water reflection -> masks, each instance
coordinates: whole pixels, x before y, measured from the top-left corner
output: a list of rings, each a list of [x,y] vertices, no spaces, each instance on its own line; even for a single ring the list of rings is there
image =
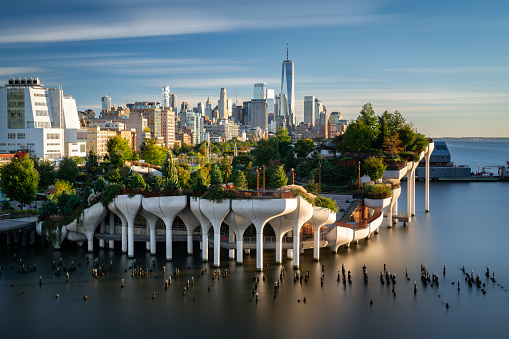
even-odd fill
[[[136,244],[135,252],[138,265],[154,270],[147,278],[131,277],[131,271],[124,272],[133,262],[117,250],[100,249],[89,255],[90,263],[86,263],[85,249],[69,244],[58,251],[38,246],[29,248],[7,247],[3,238],[0,256],[4,266],[0,280],[0,319],[9,319],[3,322],[2,335],[22,334],[26,337],[70,337],[83,338],[93,336],[144,336],[150,334],[192,337],[225,337],[240,336],[248,338],[272,337],[369,336],[417,337],[474,336],[490,333],[501,338],[509,327],[505,321],[509,299],[509,270],[506,263],[509,213],[507,207],[507,183],[431,183],[431,213],[424,213],[423,184],[417,183],[417,216],[408,227],[399,226],[389,229],[382,226],[379,234],[332,254],[326,249],[321,250],[319,262],[314,261],[311,251],[301,257],[301,269],[310,273],[309,282],[293,282],[292,260],[284,260],[283,266],[275,265],[275,252],[265,251],[264,260],[269,263],[262,273],[256,271],[256,255],[245,255],[243,266],[227,260],[222,261],[221,271],[228,270],[228,277],[213,281],[211,261],[202,263],[198,244],[195,244],[194,255],[187,257],[185,243],[175,243],[173,262],[165,262],[164,244],[158,244],[155,267],[144,243]],[[480,274],[488,292],[484,296],[477,287],[468,288],[459,269],[462,265]],[[72,260],[78,265],[68,284],[64,274],[52,279],[51,261],[57,262],[61,256],[67,268]],[[423,286],[419,280],[421,262],[440,276],[440,287]],[[100,264],[107,265],[112,261],[114,267],[107,276],[96,279],[90,275],[96,258]],[[385,263],[390,273],[396,273],[396,298],[392,292],[392,285],[381,284],[379,276]],[[37,263],[37,271],[26,275],[15,274],[20,257],[30,264]],[[352,283],[337,282],[337,273],[343,263],[352,274]],[[175,268],[180,268],[181,276],[166,290],[163,283]],[[497,283],[489,282],[483,275],[486,264],[496,273]],[[286,270],[275,300],[273,296],[274,283],[279,278],[281,266]],[[261,278],[258,285],[259,301],[255,301],[252,292],[254,286],[253,273]],[[183,295],[184,288],[192,276],[196,283]],[[367,267],[369,278],[366,286],[362,273],[363,264]],[[403,191],[399,208],[404,212],[406,199]],[[451,283],[459,280],[462,286],[460,292]],[[324,264],[324,284],[319,283]],[[413,293],[414,280],[418,285],[417,295]],[[125,288],[120,288],[121,278],[125,278]],[[43,286],[38,285],[39,276],[43,276]],[[447,268],[445,277],[441,272],[445,264]],[[228,254],[225,250],[220,257],[227,258]],[[407,268],[410,280],[404,279]],[[166,266],[166,275],[162,273],[162,265]],[[445,307],[446,302],[452,305],[448,311]],[[207,271],[202,277],[204,267]]]

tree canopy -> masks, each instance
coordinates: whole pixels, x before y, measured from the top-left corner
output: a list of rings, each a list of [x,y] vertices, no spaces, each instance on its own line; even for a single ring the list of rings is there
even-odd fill
[[[96,153],[93,147],[90,148],[89,154],[86,160],[86,164],[85,167],[87,171],[90,175],[94,175],[98,172],[99,168],[99,164],[98,162]]]
[[[148,163],[159,166],[161,166],[166,156],[166,152],[164,148],[160,147],[154,139],[144,139],[140,146],[140,158],[144,160]]]
[[[55,175],[56,175],[53,163],[51,161],[47,160],[42,160],[40,161],[36,161],[34,166],[37,171],[39,174],[39,178],[40,178],[38,186],[39,189],[44,189],[53,184],[55,179]]]
[[[78,169],[77,164],[73,158],[68,157],[64,157],[61,161],[57,173],[57,177],[64,180],[71,182],[74,182],[80,172],[79,167]]]
[[[177,166],[172,150],[167,150],[166,157],[163,164],[161,172],[163,177],[168,181],[167,186],[168,184],[168,189],[179,189],[178,164]]]
[[[295,152],[298,157],[304,157],[308,155],[311,152],[315,150],[316,146],[314,141],[308,138],[306,139],[302,139],[297,141],[294,148]]]
[[[5,195],[11,199],[26,204],[32,202],[36,197],[37,189],[39,181],[39,174],[34,167],[34,163],[27,154],[20,158],[14,158],[10,163],[3,165],[0,169],[0,188]]]

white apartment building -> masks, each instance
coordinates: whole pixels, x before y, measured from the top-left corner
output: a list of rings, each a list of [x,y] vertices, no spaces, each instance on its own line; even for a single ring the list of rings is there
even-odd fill
[[[61,88],[49,88],[43,87],[38,78],[32,79],[11,78],[6,85],[0,88],[0,153],[14,153],[20,150],[29,152],[31,156],[35,155],[39,159],[58,159],[65,156],[73,156],[86,157],[87,129],[81,129],[75,99],[69,95],[64,95]]]

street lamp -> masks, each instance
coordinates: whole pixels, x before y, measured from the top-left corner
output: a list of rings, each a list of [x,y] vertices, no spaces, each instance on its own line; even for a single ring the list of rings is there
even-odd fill
[[[292,185],[294,185],[294,168],[292,168],[291,171]]]

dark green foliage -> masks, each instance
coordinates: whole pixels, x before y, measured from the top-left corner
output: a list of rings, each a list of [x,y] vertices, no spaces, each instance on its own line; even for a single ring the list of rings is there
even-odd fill
[[[124,166],[127,159],[125,153],[118,149],[114,149],[110,154],[110,161],[111,165],[115,168],[118,168]]]
[[[284,186],[288,183],[288,179],[284,170],[283,165],[280,166],[275,169],[272,179],[272,184],[271,186],[275,188],[279,188]]]
[[[235,168],[241,167],[241,166],[245,167],[252,162],[253,158],[252,160],[251,156],[245,154],[241,154],[233,158],[232,162],[232,166]]]
[[[343,137],[343,140],[345,144],[345,148],[349,151],[358,153],[362,151],[365,151],[371,148],[372,136],[371,130],[367,127],[363,121],[359,121],[355,122],[352,122],[348,127]]]
[[[306,186],[305,187],[306,190],[310,193],[315,194],[315,195],[319,193],[319,184],[315,182],[314,176],[312,175],[310,175]]]
[[[378,185],[369,185],[364,188],[363,189],[361,193],[362,196],[366,198],[375,199],[384,199],[392,196],[392,192],[389,186],[381,184],[376,184]]]
[[[204,174],[202,169],[198,169],[198,170],[192,173],[191,176],[191,186],[193,191],[196,191],[203,192],[207,190],[207,181]]]
[[[132,171],[131,171],[127,177],[125,179],[125,187],[129,189],[141,189],[145,188],[145,182],[143,178],[139,173]]]
[[[340,181],[344,179],[344,174],[342,170],[330,161],[322,160],[321,163],[321,182],[323,183],[336,184]],[[311,172],[313,176],[315,181],[318,182],[319,178],[319,169],[317,165]]]
[[[270,161],[276,159],[280,159],[280,155],[278,149],[278,142],[276,138],[265,139],[259,140],[255,147],[255,149],[251,151],[251,155],[254,159],[254,165],[258,166],[262,166],[264,164],[268,165]]]
[[[162,168],[161,172],[163,177],[167,180],[168,189],[174,190],[179,188],[178,167],[173,154],[171,150],[169,150],[166,155]]]
[[[156,191],[161,191],[166,190],[167,181],[163,177],[155,175],[151,175],[146,181],[146,183],[148,190],[153,192]]]
[[[112,170],[107,174],[107,179],[109,183],[114,183],[119,184],[123,183],[124,178],[123,177],[121,173],[119,168],[116,168]]]
[[[423,152],[425,150],[429,143],[428,139],[423,135],[419,133],[417,133],[416,136],[414,143],[411,150],[417,153]]]
[[[257,188],[256,185],[256,174],[251,162],[246,167],[245,171],[244,172],[246,177],[248,188],[253,190]]]
[[[299,190],[294,190],[294,193],[295,197],[300,196],[309,203],[313,206],[315,205],[314,201],[307,195],[301,191]]]
[[[222,186],[214,186],[212,185],[207,193],[204,194],[202,198],[205,199],[219,203],[223,201],[225,199],[230,199],[234,198],[234,192],[229,190],[224,189]]]
[[[72,214],[74,210],[75,210],[82,205],[82,201],[78,194],[72,193],[68,193],[68,191],[64,191],[58,198],[57,205],[59,209],[60,214],[64,215],[68,215]]]
[[[298,157],[305,157],[311,152],[315,150],[316,146],[314,141],[308,138],[309,139],[302,139],[297,141],[294,148],[295,152]]]
[[[27,154],[22,158],[14,158],[11,162],[0,167],[0,189],[6,196],[13,200],[18,201],[24,204],[32,202],[35,198],[39,181],[39,173],[35,170],[33,162]]]
[[[372,107],[371,103],[368,103],[363,106],[359,116],[357,119],[357,122],[361,122],[367,127],[370,143],[370,144],[376,141],[379,131],[379,121]]]
[[[316,196],[315,201],[316,206],[320,207],[327,208],[335,213],[339,212],[338,211],[338,207],[336,203],[332,199],[325,197],[320,196]]]
[[[371,180],[375,182],[379,180],[383,177],[386,166],[383,159],[384,158],[376,157],[371,156],[373,157],[368,157],[364,159],[363,163],[364,171],[370,178]]]
[[[73,158],[65,157],[64,157],[60,163],[59,168],[57,172],[57,177],[60,179],[65,180],[71,182],[71,183],[75,181],[77,177],[80,172],[79,167],[78,169],[77,164]]]
[[[210,184],[213,186],[223,185],[223,176],[221,172],[220,167],[216,164],[214,164],[210,173]]]
[[[414,132],[413,125],[411,124],[406,124],[398,131],[399,139],[400,139],[405,151],[408,151],[407,147],[412,145],[416,139],[416,133]]]
[[[104,191],[101,197],[101,203],[106,207],[110,204],[117,195],[119,190],[125,188],[123,185],[119,184],[112,184],[107,187]]]
[[[47,217],[53,215],[55,215],[59,213],[59,209],[56,203],[51,200],[46,200],[48,201],[45,201],[39,210],[39,215],[43,217]]]
[[[101,177],[98,177],[94,183],[93,187],[96,193],[103,192],[107,185],[105,180],[104,177],[100,176]]]
[[[190,180],[190,174],[189,169],[186,169],[186,167],[189,168],[189,166],[187,165],[183,166],[179,165],[178,168],[178,178],[179,186],[182,188],[188,188],[188,187]]]
[[[39,161],[35,161],[35,168],[39,174],[39,178],[40,178],[39,182],[38,187],[41,190],[46,189],[48,186],[53,184],[55,179],[56,174],[55,172],[54,165],[48,160],[43,160]]]
[[[93,147],[89,150],[89,154],[86,160],[86,164],[85,167],[88,173],[93,176],[93,175],[97,174],[97,173],[99,169],[99,164],[98,162],[96,153]]]
[[[235,170],[232,176],[231,181],[236,189],[243,189],[241,190],[247,189],[247,182],[246,177],[243,171],[239,170]]]

